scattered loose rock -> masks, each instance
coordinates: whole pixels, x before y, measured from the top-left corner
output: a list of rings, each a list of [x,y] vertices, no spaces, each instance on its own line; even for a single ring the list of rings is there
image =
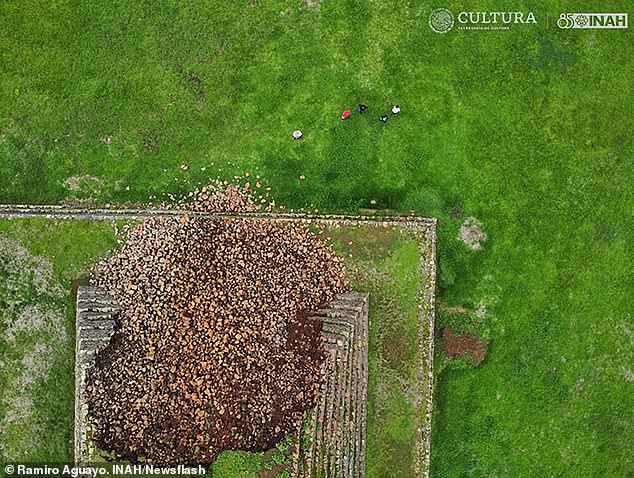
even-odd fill
[[[477,250],[482,247],[482,243],[486,241],[487,236],[482,229],[482,224],[474,218],[467,218],[460,228],[457,239],[468,245],[473,250]]]

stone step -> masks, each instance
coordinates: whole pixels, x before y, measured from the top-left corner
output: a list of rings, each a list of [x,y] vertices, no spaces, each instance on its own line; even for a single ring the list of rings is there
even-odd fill
[[[92,349],[94,350],[86,350],[84,351],[82,356],[79,360],[78,364],[84,367],[88,367],[92,365],[94,362],[95,357],[96,353],[96,350]]]
[[[106,347],[110,341],[110,337],[105,337],[101,338],[95,338],[79,339],[81,353],[90,352],[94,352],[102,349]]]
[[[78,329],[81,330],[101,329],[110,330],[114,330],[116,324],[115,320],[104,318],[96,318],[98,319],[87,320],[80,323]]]
[[[360,349],[357,344],[358,340],[358,328],[357,333],[352,339],[350,346],[351,354],[347,372],[347,381],[349,385],[347,392],[347,417],[346,421],[348,425],[347,437],[345,445],[346,453],[346,465],[348,474],[353,473],[355,468],[354,465],[358,452],[358,448],[356,444],[356,435],[358,430],[357,422],[359,418],[358,409],[358,391],[359,385],[358,380],[359,378],[358,369],[360,365]]]
[[[82,327],[80,326],[78,331],[79,333],[79,339],[84,340],[109,340],[111,335],[112,329],[99,328],[89,327]]]
[[[316,405],[312,415],[313,419],[309,431],[309,436],[310,442],[303,470],[306,476],[315,476],[318,465],[320,449],[318,443],[323,432],[319,425],[324,421],[328,393],[327,392],[332,375],[329,369],[331,362],[327,351],[326,357],[322,365],[322,370],[323,380],[320,387]]]
[[[339,435],[341,403],[341,390],[343,385],[341,376],[342,364],[346,352],[344,347],[334,347],[336,351],[334,366],[334,385],[332,395],[329,397],[331,406],[330,420],[327,427],[330,430],[329,441],[326,445],[329,452],[328,460],[325,464],[325,470],[327,470],[329,476],[336,476],[339,456]]]
[[[119,308],[110,295],[104,292],[98,293],[88,292],[83,289],[81,293],[78,292],[77,304],[78,308],[83,308],[87,307],[92,308],[106,307]]]
[[[343,476],[345,468],[343,463],[347,461],[348,452],[347,447],[349,429],[350,409],[350,397],[349,393],[352,386],[349,373],[352,366],[352,358],[353,354],[352,345],[352,335],[348,340],[348,346],[342,351],[340,364],[339,381],[340,386],[339,393],[339,413],[337,425],[337,440],[336,444],[337,454],[337,461],[336,476]]]
[[[330,381],[331,385],[329,388],[328,395],[329,400],[327,404],[325,421],[321,424],[324,431],[322,437],[322,447],[324,450],[323,455],[322,469],[328,471],[333,458],[332,456],[334,449],[334,435],[336,407],[336,401],[338,385],[337,374],[337,364],[339,352],[339,349],[333,349],[334,355],[332,362],[332,373],[335,379]]]
[[[109,319],[114,320],[119,311],[119,308],[109,307],[111,308],[103,307],[96,307],[89,309],[78,309],[78,316],[81,321],[107,320]]]
[[[354,457],[355,449],[350,443],[350,434],[354,432],[354,421],[356,417],[355,403],[357,398],[356,394],[355,365],[357,361],[357,354],[354,345],[355,336],[351,336],[347,353],[348,357],[347,363],[344,364],[345,367],[343,379],[346,387],[342,393],[343,404],[342,415],[342,421],[344,428],[342,440],[340,447],[342,453],[343,469],[342,476],[349,473],[349,464]]]

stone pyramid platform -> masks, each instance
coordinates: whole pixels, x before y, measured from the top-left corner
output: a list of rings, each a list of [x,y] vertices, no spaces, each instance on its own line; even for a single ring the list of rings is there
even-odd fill
[[[293,461],[294,476],[306,478],[363,478],[365,474],[366,409],[368,360],[368,294],[348,293],[339,295],[324,308],[312,313],[309,319],[321,321],[326,357],[322,367],[322,387],[319,393],[317,405],[307,418],[309,425],[299,441],[305,445],[297,448]],[[92,462],[94,451],[89,440],[90,428],[87,418],[87,405],[84,400],[86,370],[94,363],[96,353],[108,344],[113,333],[119,308],[112,297],[103,290],[92,286],[79,286],[77,293],[76,333],[75,448],[75,463],[86,464]]]

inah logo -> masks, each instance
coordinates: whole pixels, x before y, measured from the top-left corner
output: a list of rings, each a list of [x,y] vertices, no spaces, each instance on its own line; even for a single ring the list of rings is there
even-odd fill
[[[607,28],[614,29],[628,29],[628,13],[561,13],[557,23],[560,29],[603,29]]]
[[[454,23],[454,19],[452,13],[448,10],[444,8],[439,8],[432,11],[429,20],[429,24],[432,30],[437,33],[446,33],[453,28]]]

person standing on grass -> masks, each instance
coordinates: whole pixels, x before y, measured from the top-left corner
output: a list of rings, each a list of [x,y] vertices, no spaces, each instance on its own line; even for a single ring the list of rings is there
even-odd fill
[[[389,116],[384,114],[382,115],[381,115],[379,119],[384,123],[388,122]]]
[[[350,110],[346,110],[342,113],[341,118],[343,120],[347,119],[350,115]]]
[[[292,134],[293,138],[296,140],[298,140],[302,138],[303,134],[300,130],[295,130]]]
[[[355,111],[359,113],[363,113],[367,108],[367,106],[363,104],[359,104],[356,110]]]
[[[391,110],[393,115],[397,115],[399,114],[401,110],[399,105],[394,105]]]

